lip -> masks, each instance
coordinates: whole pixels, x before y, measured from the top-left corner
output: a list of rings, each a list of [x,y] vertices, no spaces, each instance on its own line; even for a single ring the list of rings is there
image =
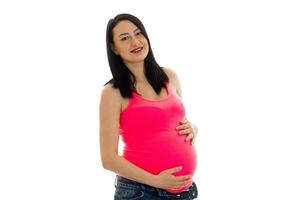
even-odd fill
[[[134,49],[129,52],[134,53],[134,51],[138,50],[140,50],[138,49],[143,50],[143,47],[138,47]]]

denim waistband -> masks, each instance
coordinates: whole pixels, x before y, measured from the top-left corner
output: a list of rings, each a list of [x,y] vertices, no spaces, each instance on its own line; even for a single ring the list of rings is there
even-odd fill
[[[144,184],[128,179],[118,175],[116,175],[115,183],[115,187],[119,186],[131,189],[129,188],[141,189],[148,192],[159,195],[157,196],[166,197],[182,197],[183,195],[186,196],[197,196],[197,192],[198,193],[196,184],[193,182],[191,186],[189,188],[182,192],[178,193],[171,193],[165,190],[159,188],[153,187],[149,185]]]

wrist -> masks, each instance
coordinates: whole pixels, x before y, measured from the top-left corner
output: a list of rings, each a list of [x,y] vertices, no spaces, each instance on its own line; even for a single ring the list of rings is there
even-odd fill
[[[151,174],[150,173],[148,180],[148,185],[149,185],[153,187],[157,187],[157,175]]]

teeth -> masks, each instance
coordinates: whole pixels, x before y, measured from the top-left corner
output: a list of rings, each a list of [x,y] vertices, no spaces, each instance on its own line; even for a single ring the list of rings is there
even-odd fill
[[[138,49],[131,51],[134,52],[140,52],[138,51],[142,50],[142,48],[138,48]]]

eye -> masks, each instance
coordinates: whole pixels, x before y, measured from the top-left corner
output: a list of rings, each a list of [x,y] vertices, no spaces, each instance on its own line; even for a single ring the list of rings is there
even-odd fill
[[[136,35],[141,35],[142,33],[141,32],[137,32]]]
[[[121,38],[122,42],[123,41],[128,39],[128,36]]]

